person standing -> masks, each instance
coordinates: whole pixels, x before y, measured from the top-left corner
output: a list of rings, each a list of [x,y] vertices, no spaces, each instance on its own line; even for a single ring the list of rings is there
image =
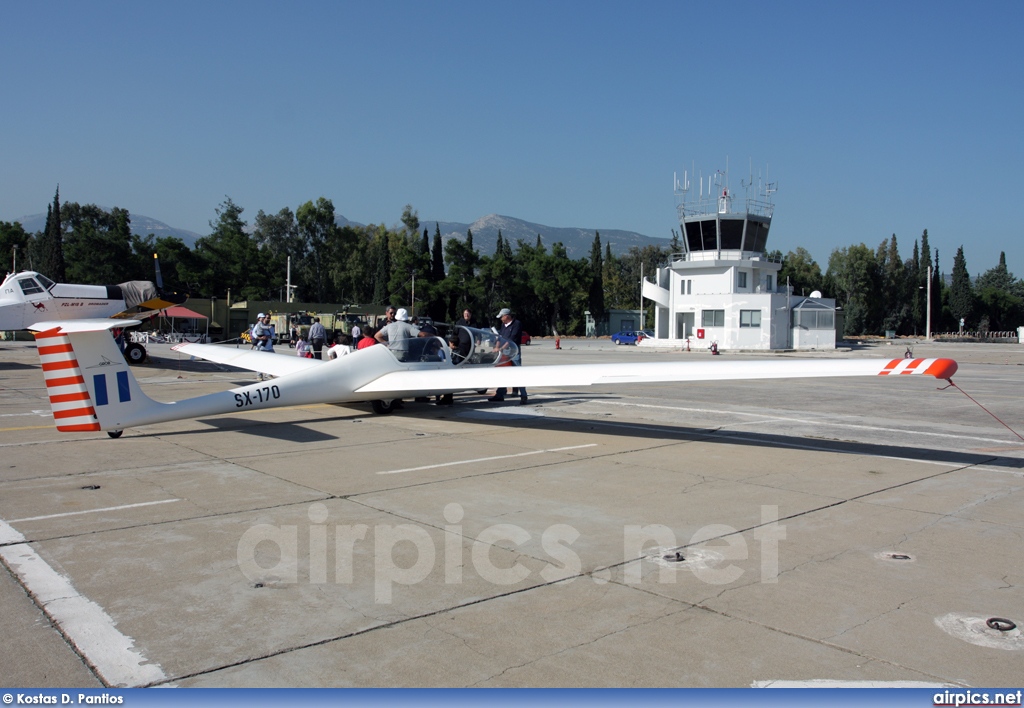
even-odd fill
[[[348,354],[353,351],[351,336],[343,333],[335,336],[335,344],[325,352],[324,356],[326,360],[332,360]]]
[[[363,329],[363,336],[356,346],[357,350],[365,349],[378,343],[375,337],[376,332],[375,328],[367,324]]]
[[[457,351],[463,360],[468,357],[472,348],[472,334],[463,327],[478,329],[479,325],[473,318],[471,310],[468,307],[463,310],[462,318],[456,321],[455,328],[458,339]]]
[[[504,308],[496,315],[503,324],[498,333],[500,336],[516,345],[517,351],[512,361],[512,366],[521,366],[522,326],[521,322],[514,316],[509,308]],[[495,395],[487,399],[493,402],[503,401],[508,389],[503,387],[497,389]],[[519,387],[520,404],[525,405],[528,401],[527,391],[525,387]]]
[[[270,316],[260,313],[257,319],[257,322],[252,329],[252,338],[255,349],[259,351],[273,352],[273,329],[270,323]]]
[[[402,308],[397,310],[395,317],[395,321],[377,331],[375,337],[378,342],[387,343],[391,349],[401,361],[406,361],[410,351],[410,341],[419,338],[419,330],[411,324],[407,309]]]
[[[270,316],[260,313],[256,323],[252,329],[252,340],[256,351],[273,353],[273,329],[270,323]],[[267,376],[261,371],[257,373],[257,381],[263,381]]]
[[[322,349],[327,339],[326,330],[320,321],[320,317],[315,317],[309,331],[309,340],[314,352],[314,359],[322,359]]]
[[[397,308],[393,305],[389,305],[386,309],[383,321],[378,323],[376,329],[378,332],[390,324],[396,321]]]

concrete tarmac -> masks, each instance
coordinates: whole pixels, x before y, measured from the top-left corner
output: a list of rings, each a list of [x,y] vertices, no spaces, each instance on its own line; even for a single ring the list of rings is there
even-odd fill
[[[1020,687],[1024,634],[995,618],[1024,624],[1024,442],[963,394],[967,393],[1018,432],[1024,432],[1024,345],[916,343],[914,355],[954,357],[960,391],[925,377],[714,382],[532,391],[527,406],[464,394],[450,408],[411,402],[393,416],[373,416],[368,405],[310,406],[211,417],[128,430],[116,441],[101,433],[63,434],[54,430],[34,344],[3,341],[0,351],[0,686],[13,687],[182,686],[474,686],[573,687],[624,686],[907,685]],[[148,394],[159,400],[179,400],[254,380],[254,374],[190,359],[157,344],[150,363],[132,370]],[[597,341],[536,339],[524,352],[524,365],[711,358],[709,352],[660,352]],[[843,352],[778,356],[902,358],[904,347],[878,343]],[[723,360],[755,355],[723,353]]]

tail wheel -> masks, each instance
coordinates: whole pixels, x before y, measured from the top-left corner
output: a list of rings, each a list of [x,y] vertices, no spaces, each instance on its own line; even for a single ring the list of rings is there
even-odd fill
[[[135,365],[143,363],[145,361],[147,354],[145,348],[140,344],[132,342],[127,344],[125,348],[124,355],[127,362],[131,365]]]
[[[391,399],[389,400],[372,400],[371,403],[372,409],[374,413],[382,415],[387,415],[392,413],[396,408],[396,399]]]
[[[112,431],[107,431],[108,436],[113,439],[119,438],[123,434],[123,430],[114,430]]]

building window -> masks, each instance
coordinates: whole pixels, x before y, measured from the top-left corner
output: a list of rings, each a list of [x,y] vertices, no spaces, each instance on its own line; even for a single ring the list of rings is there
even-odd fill
[[[680,294],[685,295],[690,295],[692,292],[692,280],[680,280]]]
[[[793,326],[809,329],[829,330],[835,328],[834,319],[834,312],[830,310],[793,310]]]
[[[767,292],[774,292],[773,283],[773,276],[769,275],[766,278],[766,288]]]
[[[724,327],[725,314],[725,310],[702,310],[702,327]]]
[[[747,288],[747,273],[742,271],[738,273],[738,288]]]
[[[761,322],[761,310],[740,310],[740,328],[760,328]]]

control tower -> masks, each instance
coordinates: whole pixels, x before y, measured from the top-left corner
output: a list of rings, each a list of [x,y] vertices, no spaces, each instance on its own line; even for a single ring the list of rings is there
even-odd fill
[[[763,179],[742,181],[743,199],[732,193],[727,172],[717,171],[711,175],[692,178],[688,173],[674,182],[683,251],[672,254],[668,265],[658,269],[654,282],[642,282],[642,295],[655,303],[654,337],[643,340],[642,346],[700,348],[714,344],[716,349],[754,350],[835,349],[835,301],[830,299],[794,296],[787,284],[778,282],[782,263],[767,257],[767,241],[774,210],[772,196],[777,190],[776,184]]]
[[[777,191],[777,184],[759,180],[755,188],[752,175],[748,182],[743,182],[745,197],[740,204],[736,204],[736,197],[729,188],[728,172],[716,171],[712,176],[698,178],[699,186],[695,188],[686,172],[681,183],[677,176],[674,183],[683,249],[682,260],[737,259],[764,254],[774,209],[771,196]]]

